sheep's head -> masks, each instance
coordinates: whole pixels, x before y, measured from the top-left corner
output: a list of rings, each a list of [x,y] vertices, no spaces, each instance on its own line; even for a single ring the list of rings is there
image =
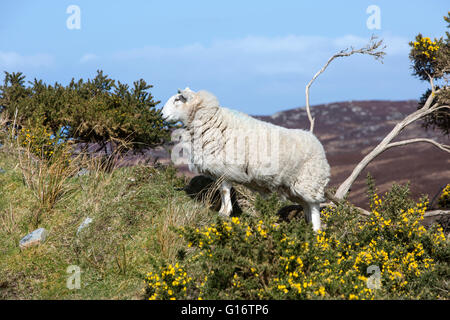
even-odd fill
[[[176,122],[180,121],[185,124],[196,105],[194,102],[196,97],[196,93],[187,87],[183,90],[179,89],[177,94],[168,99],[162,110],[162,114],[163,118],[167,121],[172,121]]]
[[[187,87],[183,90],[178,90],[178,94],[173,96],[167,101],[162,110],[162,115],[164,120],[177,122],[179,121],[186,125],[192,116],[201,108],[215,108],[220,107],[219,102],[214,95],[206,91],[202,90],[198,92],[194,92]]]

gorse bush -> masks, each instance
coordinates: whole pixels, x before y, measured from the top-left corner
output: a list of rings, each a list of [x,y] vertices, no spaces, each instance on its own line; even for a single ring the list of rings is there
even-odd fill
[[[73,141],[65,140],[59,135],[54,135],[44,126],[38,126],[28,125],[22,127],[17,133],[17,143],[36,157],[43,160],[50,161],[56,159],[55,155],[63,152]]]
[[[370,200],[371,216],[362,219],[357,210],[343,203],[339,206],[326,208],[322,213],[322,219],[326,226],[325,230],[314,233],[309,225],[302,219],[288,223],[280,222],[274,212],[261,218],[243,217],[234,217],[229,220],[218,219],[213,223],[200,227],[177,228],[177,232],[186,242],[186,247],[176,265],[163,265],[146,276],[146,297],[153,299],[335,299],[436,298],[447,292],[445,288],[440,289],[448,271],[449,248],[441,227],[437,225],[427,229],[421,224],[428,202],[425,198],[416,203],[410,199],[408,187],[394,186],[391,191],[380,197],[373,189]],[[268,199],[268,206],[273,205],[273,199]]]
[[[290,203],[287,201],[281,201],[276,193],[272,193],[270,196],[265,199],[259,194],[257,194],[254,203],[255,210],[258,212],[264,217],[272,215],[284,206],[288,205]]]
[[[434,82],[448,78],[450,63],[450,33],[446,31],[446,37],[436,38],[432,39],[424,36],[420,33],[416,36],[415,40],[409,43],[411,48],[409,56],[412,64],[413,75],[424,81],[429,81],[434,78]],[[444,134],[448,135],[450,131],[450,109],[444,108],[426,115],[423,119],[423,126],[426,128],[436,128],[441,130]],[[434,83],[436,91],[441,89],[435,98],[435,102],[437,102],[441,105],[447,105],[450,101],[450,91],[446,85],[441,87],[436,83]],[[422,96],[419,101],[418,108],[422,108],[426,100],[432,91],[428,89]],[[448,23],[447,28],[450,28],[450,11],[443,19]]]
[[[96,143],[105,148],[108,141],[114,145],[121,144],[125,146],[124,150],[132,148],[137,149],[160,144],[168,135],[168,124],[163,121],[159,111],[155,108],[158,103],[148,91],[152,86],[147,84],[143,79],[134,82],[132,89],[126,84],[113,80],[99,71],[94,79],[71,81],[66,87],[60,84],[48,85],[41,80],[33,80],[28,87],[25,82],[25,76],[21,73],[5,73],[4,83],[0,87],[0,112],[5,113],[9,119],[14,120],[19,127],[43,127],[52,135],[64,140],[71,140],[84,143]]]
[[[443,189],[438,201],[438,205],[442,208],[450,208],[450,184],[447,184],[445,188]]]
[[[429,75],[434,75],[439,71],[438,60],[443,51],[439,50],[445,46],[443,39],[436,39],[432,40],[428,37],[423,37],[420,33],[416,37],[415,41],[411,43],[412,48],[410,54],[411,58],[414,60],[414,74],[419,77],[423,80],[429,80]]]

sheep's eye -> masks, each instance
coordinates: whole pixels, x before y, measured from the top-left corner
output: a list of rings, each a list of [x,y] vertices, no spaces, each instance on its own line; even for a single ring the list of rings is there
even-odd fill
[[[186,102],[186,98],[181,95],[179,95],[175,98],[175,102],[178,101],[180,101],[184,103]]]

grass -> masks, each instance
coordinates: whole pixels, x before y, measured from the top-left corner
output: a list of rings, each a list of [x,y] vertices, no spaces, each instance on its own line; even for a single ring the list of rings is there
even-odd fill
[[[175,261],[178,250],[183,244],[178,235],[172,231],[172,227],[207,224],[215,213],[209,210],[201,203],[191,199],[181,190],[176,190],[185,183],[183,178],[177,178],[172,167],[155,169],[148,167],[120,168],[109,173],[93,169],[88,175],[64,177],[63,187],[71,190],[70,197],[63,197],[46,207],[41,206],[43,197],[37,197],[34,188],[27,183],[16,157],[5,146],[0,153],[0,167],[6,170],[0,177],[0,299],[141,299],[145,275],[160,260]],[[18,244],[19,240],[37,227],[45,227],[49,232],[49,237],[43,245],[20,251]],[[68,276],[67,267],[74,264],[81,268],[81,290],[69,290],[66,286]],[[93,219],[92,223],[77,236],[77,228],[86,217]],[[43,209],[37,224],[35,218],[37,209]]]

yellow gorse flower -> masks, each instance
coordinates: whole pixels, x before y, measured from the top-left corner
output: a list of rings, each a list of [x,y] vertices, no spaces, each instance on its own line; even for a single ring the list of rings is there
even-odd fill
[[[429,37],[423,37],[413,43],[414,49],[419,55],[423,55],[424,56],[428,59],[436,60],[437,55],[437,51],[438,51],[440,47],[438,44],[438,40],[436,38],[433,42]]]

